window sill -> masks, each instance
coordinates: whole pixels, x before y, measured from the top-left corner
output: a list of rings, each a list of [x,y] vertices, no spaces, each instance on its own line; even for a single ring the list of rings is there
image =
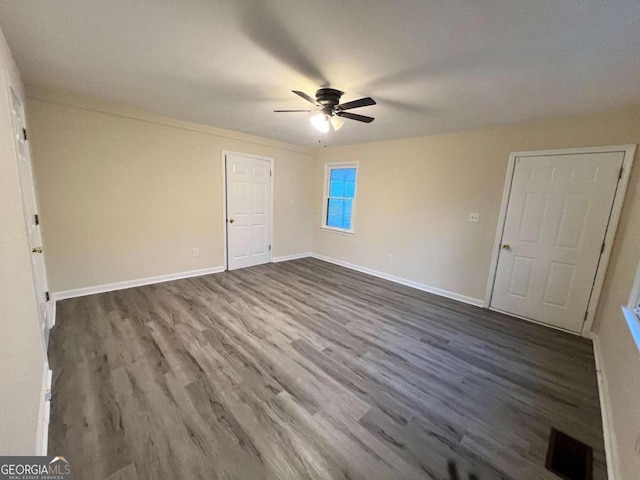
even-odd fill
[[[349,235],[353,235],[355,233],[353,229],[349,230],[341,229],[333,227],[325,226],[324,225],[320,227],[322,228],[320,229],[324,230],[341,234]]]
[[[633,338],[635,342],[639,352],[640,352],[640,318],[639,314],[635,311],[628,308],[622,307],[622,310],[625,317]]]

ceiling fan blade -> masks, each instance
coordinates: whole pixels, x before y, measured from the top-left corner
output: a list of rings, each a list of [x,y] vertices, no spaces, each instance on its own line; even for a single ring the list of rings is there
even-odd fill
[[[336,115],[353,120],[354,120],[366,123],[370,123],[375,119],[372,117],[355,114],[348,112],[337,112]]]
[[[274,110],[274,112],[280,113],[287,112],[312,112],[316,110]]]
[[[370,97],[366,97],[360,99],[348,102],[341,104],[336,107],[341,110],[345,110],[373,105],[377,105],[374,99]]]
[[[315,99],[314,99],[307,94],[301,91],[295,91],[294,89],[293,93],[297,95],[311,103],[315,105],[319,106]]]

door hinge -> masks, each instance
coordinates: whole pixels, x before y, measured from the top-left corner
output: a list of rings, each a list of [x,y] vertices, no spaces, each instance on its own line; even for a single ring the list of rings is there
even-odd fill
[[[589,311],[586,311],[584,317],[583,321],[586,321],[587,320],[588,312]]]
[[[272,172],[270,169],[270,177],[272,177]]]
[[[603,242],[601,248],[600,254],[602,255],[603,252],[605,248],[605,242]]]
[[[35,214],[34,217],[35,225],[39,225],[39,218],[38,214]]]
[[[269,245],[269,251],[271,251],[271,245]]]
[[[622,176],[623,172],[623,168],[622,166],[619,172],[618,180],[620,180]]]
[[[22,128],[23,138],[24,141],[28,140],[27,132],[26,128]]]
[[[45,294],[46,301],[50,301],[50,296],[49,291],[46,291]]]

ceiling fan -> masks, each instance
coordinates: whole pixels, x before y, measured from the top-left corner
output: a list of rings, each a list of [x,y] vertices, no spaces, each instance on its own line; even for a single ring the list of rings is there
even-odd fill
[[[317,90],[315,94],[315,99],[301,91],[291,91],[295,94],[299,96],[315,106],[315,109],[303,110],[274,110],[274,112],[319,112],[311,118],[311,122],[315,128],[326,134],[332,127],[334,131],[340,130],[344,123],[343,118],[354,120],[366,123],[371,123],[375,118],[345,111],[351,109],[374,105],[376,104],[375,100],[370,97],[366,97],[341,104],[340,99],[344,92],[331,88],[324,87]]]

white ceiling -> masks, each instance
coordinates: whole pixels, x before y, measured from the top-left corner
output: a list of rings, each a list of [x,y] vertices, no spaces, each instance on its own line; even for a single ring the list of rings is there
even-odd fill
[[[379,104],[352,111],[377,118],[369,125],[347,120],[343,130],[328,135],[328,145],[348,144],[437,133],[640,104],[640,2],[636,0],[485,0],[481,1],[429,0],[255,0],[34,0],[0,2],[0,25],[11,47],[26,84],[62,88],[132,105],[152,112],[300,144],[318,145],[319,136],[304,113],[272,113],[273,109],[305,108],[309,105],[289,91],[296,89],[312,94],[323,84],[345,91],[343,101],[371,95]]]

